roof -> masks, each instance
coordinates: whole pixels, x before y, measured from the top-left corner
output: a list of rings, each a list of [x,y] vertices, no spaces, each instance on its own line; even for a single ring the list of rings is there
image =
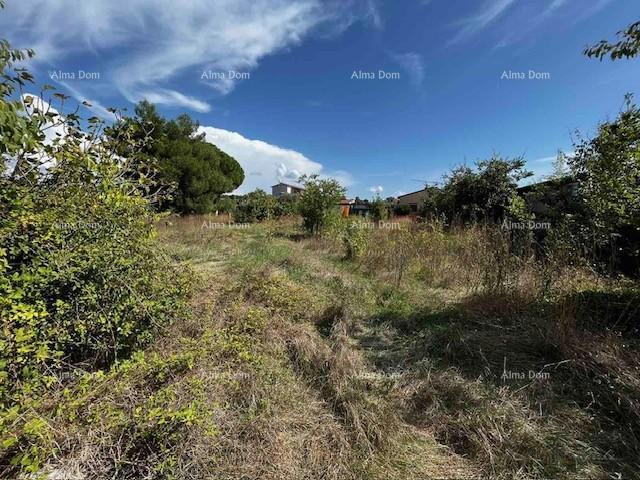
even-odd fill
[[[281,185],[283,185],[298,189],[302,189],[303,190],[305,189],[304,186],[298,184],[282,182],[277,183],[279,184],[272,185],[272,188]]]
[[[424,188],[417,191],[411,192],[406,194],[400,195],[396,198],[401,198],[406,196],[411,195],[418,193],[423,192],[427,189],[425,188]]]
[[[548,179],[540,181],[517,187],[517,192],[526,192],[531,190],[537,187],[544,186],[561,186],[568,185],[577,181],[572,176],[568,175],[560,178],[556,178]]]

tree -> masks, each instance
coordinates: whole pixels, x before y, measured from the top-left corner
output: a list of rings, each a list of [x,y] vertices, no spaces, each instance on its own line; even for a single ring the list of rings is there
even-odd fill
[[[13,425],[12,443],[2,445],[6,467],[10,464],[30,474],[40,471],[38,460],[26,446],[36,438],[22,437],[33,407],[44,398],[44,392],[57,384],[62,371],[75,369],[78,361],[86,368],[103,368],[145,344],[159,325],[183,315],[187,281],[162,253],[155,240],[154,223],[157,219],[150,207],[154,179],[138,150],[139,132],[122,127],[116,136],[104,136],[104,124],[95,117],[82,121],[76,110],[66,113],[64,106],[67,97],[44,86],[40,97],[16,97],[16,93],[33,80],[24,68],[15,68],[14,63],[31,55],[11,50],[7,41],[0,41],[0,140],[2,164],[0,175],[0,335],[0,426]],[[43,132],[53,124],[63,127],[63,141],[48,141]]]
[[[160,175],[164,181],[173,185],[173,195],[171,200],[164,202],[164,206],[185,213],[207,213],[215,210],[216,203],[222,194],[230,192],[239,186],[244,181],[244,172],[237,161],[214,145],[205,141],[204,134],[197,134],[198,124],[187,115],[181,115],[173,120],[165,120],[158,113],[154,105],[146,101],[142,101],[136,106],[134,119],[127,119],[124,125],[119,125],[113,129],[112,134],[122,127],[131,128],[132,124],[136,128],[139,137],[149,139],[143,152],[150,159],[157,158]]]
[[[344,188],[335,179],[319,179],[318,175],[313,175],[309,176],[302,176],[300,182],[304,184],[305,189],[300,198],[300,212],[303,218],[304,227],[310,232],[314,234],[319,234],[327,223],[332,213],[337,211],[339,202],[344,196],[346,192]]]
[[[372,202],[370,202],[371,214],[373,221],[378,222],[382,221],[387,219],[389,215],[389,210],[386,202],[380,197],[376,196]]]
[[[445,179],[445,185],[441,188],[433,187],[429,189],[427,200],[424,204],[438,215],[443,215],[450,221],[458,219],[464,222],[485,221],[500,222],[505,216],[516,192],[519,181],[531,175],[525,168],[525,161],[521,158],[512,159],[504,158],[494,155],[490,159],[479,161],[474,170],[467,166],[461,166],[453,170]]]
[[[640,228],[640,110],[632,101],[631,97],[627,95],[627,105],[615,121],[602,123],[598,128],[597,136],[590,140],[584,140],[576,146],[576,154],[570,161],[571,170],[579,182],[579,194],[588,214],[588,227],[601,245],[608,244],[613,238],[617,238],[623,243],[617,248],[626,250],[626,254],[638,259]]]
[[[245,195],[238,202],[235,215],[235,221],[242,223],[250,223],[263,221],[274,217],[274,210],[277,204],[277,200],[272,196],[260,189],[256,190]]]
[[[640,21],[632,24],[624,30],[618,32],[618,36],[622,38],[616,43],[611,43],[606,40],[602,40],[595,45],[585,48],[583,53],[590,58],[594,57],[601,60],[608,55],[613,61],[623,58],[632,58],[637,56],[640,52]]]

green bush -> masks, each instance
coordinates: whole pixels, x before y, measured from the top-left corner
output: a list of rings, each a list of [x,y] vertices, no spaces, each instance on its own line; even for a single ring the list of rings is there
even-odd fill
[[[370,231],[366,222],[346,221],[346,227],[343,229],[342,238],[346,251],[346,259],[357,259],[362,257],[366,251],[369,243]]]
[[[371,213],[372,220],[376,222],[387,220],[389,216],[389,211],[387,205],[383,199],[378,196],[370,203]]]
[[[217,211],[220,214],[234,214],[236,210],[236,202],[235,198],[230,197],[226,196],[222,196],[215,202],[213,210]]]
[[[277,198],[273,213],[276,218],[278,218],[297,215],[299,212],[299,199],[298,195],[292,194],[286,194]]]
[[[336,180],[330,179],[319,179],[317,175],[313,175],[308,177],[304,176],[301,179],[305,186],[305,190],[302,194],[300,200],[300,212],[303,218],[304,226],[308,231],[314,234],[320,234],[331,218],[338,210],[338,206],[345,193],[345,189]]]
[[[400,204],[402,205],[396,205],[393,210],[395,215],[398,216],[405,216],[410,214],[411,212],[411,208],[410,206],[405,204]]]
[[[0,427],[4,424],[5,409],[17,403],[23,407],[40,398],[43,390],[58,380],[64,371],[80,364],[85,368],[103,367],[146,342],[156,327],[182,314],[188,288],[186,278],[171,268],[154,240],[154,215],[149,205],[157,186],[145,164],[136,155],[136,145],[129,130],[123,129],[118,140],[102,135],[102,124],[95,118],[89,119],[88,132],[80,129],[80,119],[76,114],[57,115],[42,102],[11,100],[16,83],[9,46],[4,42],[0,48],[1,89],[0,112],[4,112],[0,141],[7,158],[14,161],[9,173],[0,178],[0,353]],[[43,128],[56,122],[65,128],[64,141],[45,142]],[[131,155],[125,158],[110,153],[120,149],[123,142]],[[65,100],[64,95],[54,94],[53,99]]]
[[[257,188],[256,190],[245,195],[238,202],[235,214],[235,222],[248,223],[258,222],[270,219],[274,217],[274,211],[277,203],[276,198]]]
[[[297,195],[283,195],[277,198],[261,190],[260,188],[241,197],[238,201],[234,216],[237,222],[246,223],[260,222],[265,220],[283,218],[281,217],[297,215],[299,211],[299,203]]]

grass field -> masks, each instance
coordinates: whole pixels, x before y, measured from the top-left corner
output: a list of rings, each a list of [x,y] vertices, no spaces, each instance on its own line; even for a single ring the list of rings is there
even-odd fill
[[[409,223],[396,231],[374,231],[356,258],[346,260],[344,245],[330,236],[312,239],[301,232],[295,220],[238,227],[189,216],[162,224],[159,235],[174,262],[189,265],[197,287],[191,317],[164,330],[151,347],[103,374],[88,375],[73,391],[51,401],[49,441],[55,453],[48,457],[49,471],[70,478],[315,479],[539,478],[631,478],[639,472],[640,378],[637,340],[630,330],[622,337],[610,329],[592,327],[600,305],[610,309],[597,318],[607,319],[614,305],[627,309],[615,317],[619,325],[637,317],[637,298],[629,294],[630,285],[601,280],[579,269],[560,268],[553,274],[531,263],[500,263],[501,242],[482,231],[441,232],[434,229],[413,230]]]

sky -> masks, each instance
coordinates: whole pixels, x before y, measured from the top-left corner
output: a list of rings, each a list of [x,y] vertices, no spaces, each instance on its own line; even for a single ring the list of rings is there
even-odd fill
[[[111,120],[107,107],[132,109],[143,97],[155,103],[162,114],[170,118],[186,112],[199,122],[207,140],[236,158],[245,170],[245,180],[236,193],[244,193],[313,172],[338,179],[353,197],[395,196],[421,189],[426,182],[438,182],[450,168],[499,154],[508,157],[523,156],[538,179],[551,172],[557,151],[572,152],[575,139],[593,135],[599,122],[613,119],[622,108],[625,93],[639,93],[640,59],[615,61],[590,59],[581,54],[584,48],[602,39],[615,39],[615,33],[640,18],[640,3],[635,0],[184,0],[9,0],[0,15],[0,37],[8,39],[14,48],[34,48],[37,56],[29,65],[39,85],[47,83],[80,102],[87,99],[93,106],[87,116],[96,115]]]

